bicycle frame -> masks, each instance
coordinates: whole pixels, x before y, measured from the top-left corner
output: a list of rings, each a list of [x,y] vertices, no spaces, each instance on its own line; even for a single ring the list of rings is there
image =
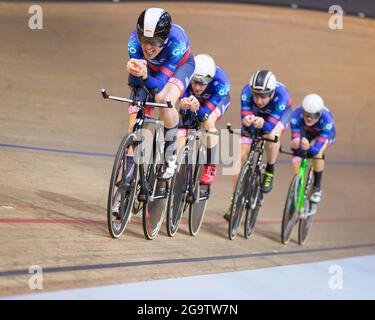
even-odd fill
[[[326,158],[324,156],[321,158],[315,157],[310,157],[298,155],[294,152],[292,153],[283,151],[281,147],[280,148],[280,153],[283,153],[289,155],[296,156],[300,156],[303,158],[302,159],[299,170],[297,174],[299,178],[299,192],[297,196],[297,199],[296,208],[300,216],[304,216],[305,212],[305,200],[307,195],[304,193],[306,192],[305,187],[306,179],[309,177],[306,177],[308,168],[310,167],[312,160],[312,159],[323,160]]]
[[[271,139],[265,138],[258,134],[251,133],[249,132],[250,133],[245,135],[245,136],[251,138],[252,140],[251,146],[249,154],[247,161],[248,161],[253,164],[254,163],[252,157],[256,151],[258,154],[258,159],[257,159],[255,168],[259,168],[261,164],[261,162],[263,158],[265,146],[265,142],[268,142],[275,143],[279,141],[279,137],[277,136],[276,135],[275,139]],[[236,134],[231,127],[231,123],[227,123],[227,130],[232,134]],[[243,135],[242,132],[241,135]],[[260,142],[260,147],[259,145]]]
[[[194,121],[194,125],[190,126],[181,126],[180,128],[188,129],[188,135],[186,138],[185,146],[192,146],[196,140],[199,140],[199,144],[197,149],[196,160],[200,162],[202,142],[200,140],[200,136],[196,133],[204,131],[207,132],[209,131],[202,130],[196,112],[191,115],[193,115]],[[210,186],[208,186],[208,190],[206,196],[201,198],[199,194],[197,199],[195,196],[193,183],[196,177],[198,168],[196,165],[193,172],[191,164],[189,166],[189,170],[188,177],[189,181],[188,190],[186,201],[189,203],[193,203],[198,202],[202,200],[207,200],[209,194]],[[208,133],[215,134],[212,131]],[[192,134],[191,130],[195,130]]]
[[[130,87],[135,98],[138,90],[143,90],[146,94],[142,100],[124,98],[115,96],[108,95],[105,89],[102,89],[101,92],[103,98],[128,103],[134,105],[136,105],[139,109],[137,113],[136,120],[132,131],[135,136],[137,132],[142,129],[145,123],[148,123],[156,125],[156,133],[154,137],[153,146],[153,150],[156,152],[155,142],[157,141],[160,122],[159,120],[145,115],[145,107],[149,106],[153,107],[166,108],[173,108],[171,103],[168,99],[166,104],[161,103],[149,102],[147,100],[151,95],[147,88],[144,85],[141,79],[141,87],[137,89],[131,82]],[[148,202],[149,193],[147,189],[145,173],[143,164],[139,168],[141,188],[140,193],[138,199],[143,202]],[[135,148],[138,144],[142,144],[142,141],[141,141],[135,143]],[[143,163],[142,154],[142,149],[141,154],[140,163]],[[154,189],[152,195],[153,195],[155,191]],[[153,155],[151,153],[151,158]]]
[[[305,181],[307,168],[309,167],[311,160],[306,159],[302,159],[299,170],[298,174],[299,178],[299,191],[297,199],[297,209],[300,214],[302,214],[304,209],[305,195]]]

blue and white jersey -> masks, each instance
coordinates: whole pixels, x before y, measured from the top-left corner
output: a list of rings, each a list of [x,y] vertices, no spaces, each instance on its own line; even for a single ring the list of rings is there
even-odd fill
[[[136,30],[131,33],[128,43],[128,52],[130,58],[147,60],[147,65],[150,71],[148,75],[148,78],[145,82],[146,87],[155,89],[154,93],[160,92],[168,81],[173,75],[178,67],[184,64],[188,60],[191,55],[190,50],[190,42],[187,33],[179,26],[173,23],[167,41],[162,50],[154,59],[148,59],[144,56],[140,42],[138,38]]]
[[[292,140],[299,138],[304,137],[311,141],[315,139],[315,142],[309,151],[313,155],[318,154],[323,146],[327,143],[332,143],[336,137],[336,133],[333,116],[329,109],[326,107],[324,107],[322,114],[318,122],[312,126],[307,126],[304,119],[302,106],[300,106],[293,112],[291,122]]]
[[[286,113],[291,113],[292,106],[290,97],[287,89],[282,83],[278,82],[276,86],[275,92],[273,97],[271,101],[263,108],[259,108],[256,104],[253,98],[253,95],[248,84],[244,85],[241,95],[241,121],[245,116],[252,115],[264,118],[265,121],[262,129],[266,134],[272,131],[278,122],[282,120],[283,115]]]
[[[204,92],[200,95],[195,94],[192,88],[191,83],[184,93],[182,97],[188,97],[191,95],[195,96],[198,100],[200,104],[200,108],[204,107],[208,107],[213,112],[217,106],[222,100],[224,97],[229,95],[230,89],[230,81],[227,75],[224,70],[219,67],[217,67],[214,77],[210,82]]]

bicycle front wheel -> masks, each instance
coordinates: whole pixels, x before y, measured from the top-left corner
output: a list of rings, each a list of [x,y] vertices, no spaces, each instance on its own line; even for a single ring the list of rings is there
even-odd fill
[[[233,196],[232,205],[231,209],[228,229],[228,233],[229,239],[233,240],[236,237],[238,228],[240,224],[243,211],[247,200],[248,200],[249,190],[249,183],[252,172],[252,169],[249,161],[247,161],[242,167],[236,183],[236,187]]]
[[[132,210],[136,191],[137,171],[137,167],[135,164],[133,179],[130,187],[125,185],[125,174],[124,174],[127,163],[126,155],[126,151],[133,143],[134,136],[131,134],[127,134],[122,140],[119,146],[112,169],[111,179],[109,188],[107,206],[107,227],[112,238],[117,238],[121,236],[127,226]]]
[[[297,220],[298,215],[297,208],[297,203],[299,188],[300,180],[298,175],[295,175],[290,185],[285,204],[283,215],[281,233],[281,240],[283,244],[287,244],[290,240],[292,234],[293,228]]]

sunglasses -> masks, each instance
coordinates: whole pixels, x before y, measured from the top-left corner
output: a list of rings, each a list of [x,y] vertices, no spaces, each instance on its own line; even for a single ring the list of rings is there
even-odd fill
[[[270,93],[260,93],[252,91],[253,96],[255,97],[259,97],[265,99],[263,98],[268,98],[272,96],[272,92]]]
[[[212,77],[210,76],[194,76],[192,80],[195,84],[201,85],[205,85],[209,84],[212,80]]]
[[[309,118],[313,120],[318,120],[320,118],[321,114],[322,113],[317,112],[319,113],[310,113],[303,111],[303,115],[305,118]]]
[[[157,37],[153,38],[149,38],[142,35],[138,34],[138,37],[141,43],[145,44],[149,44],[153,46],[159,47],[163,47],[165,44],[165,40],[162,39]]]

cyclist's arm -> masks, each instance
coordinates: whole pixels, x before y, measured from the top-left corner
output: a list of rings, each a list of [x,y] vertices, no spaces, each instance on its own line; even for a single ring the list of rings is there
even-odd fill
[[[290,123],[291,129],[291,139],[292,141],[297,139],[301,139],[301,123],[300,118],[297,113],[297,115],[293,114],[291,121],[291,125]]]
[[[287,109],[289,104],[289,97],[285,97],[280,100],[276,105],[274,111],[266,118],[263,126],[262,129],[265,133],[269,133],[274,129],[276,125],[280,120],[282,116]]]
[[[230,84],[228,83],[221,82],[221,83],[217,85],[217,88],[215,94],[214,94],[207,100],[202,104],[202,107],[207,107],[205,108],[200,108],[198,111],[198,116],[203,118],[209,116],[216,108],[222,100],[224,98],[228,96],[230,88]],[[202,111],[202,109],[206,109],[205,110],[209,109],[210,111],[208,115],[206,116]]]
[[[322,148],[328,140],[329,135],[330,135],[332,129],[330,126],[331,129],[327,129],[325,128],[320,135],[316,138],[314,143],[310,148],[308,151],[310,154],[315,156],[316,155],[320,152]]]
[[[129,38],[128,45],[128,54],[130,59],[144,59],[144,57],[141,46],[138,39],[137,35],[135,31],[133,31],[130,36]],[[138,86],[140,85],[140,79],[130,74],[128,76],[128,84],[132,83],[133,85]]]
[[[246,90],[246,86],[245,86],[242,91],[241,96],[241,122],[244,118],[245,117],[250,115],[254,115],[254,112],[250,104],[250,97],[247,93]]]
[[[188,87],[184,92],[180,98],[181,99],[186,98],[190,96],[190,91]]]
[[[146,78],[145,83],[147,87],[152,89],[155,94],[159,93],[164,87],[169,80],[173,75],[177,67],[179,62],[183,59],[185,54],[189,50],[182,50],[178,47],[176,51],[176,45],[170,49],[171,51],[170,55],[163,65],[162,65],[159,70],[154,77],[148,74],[147,80]]]

